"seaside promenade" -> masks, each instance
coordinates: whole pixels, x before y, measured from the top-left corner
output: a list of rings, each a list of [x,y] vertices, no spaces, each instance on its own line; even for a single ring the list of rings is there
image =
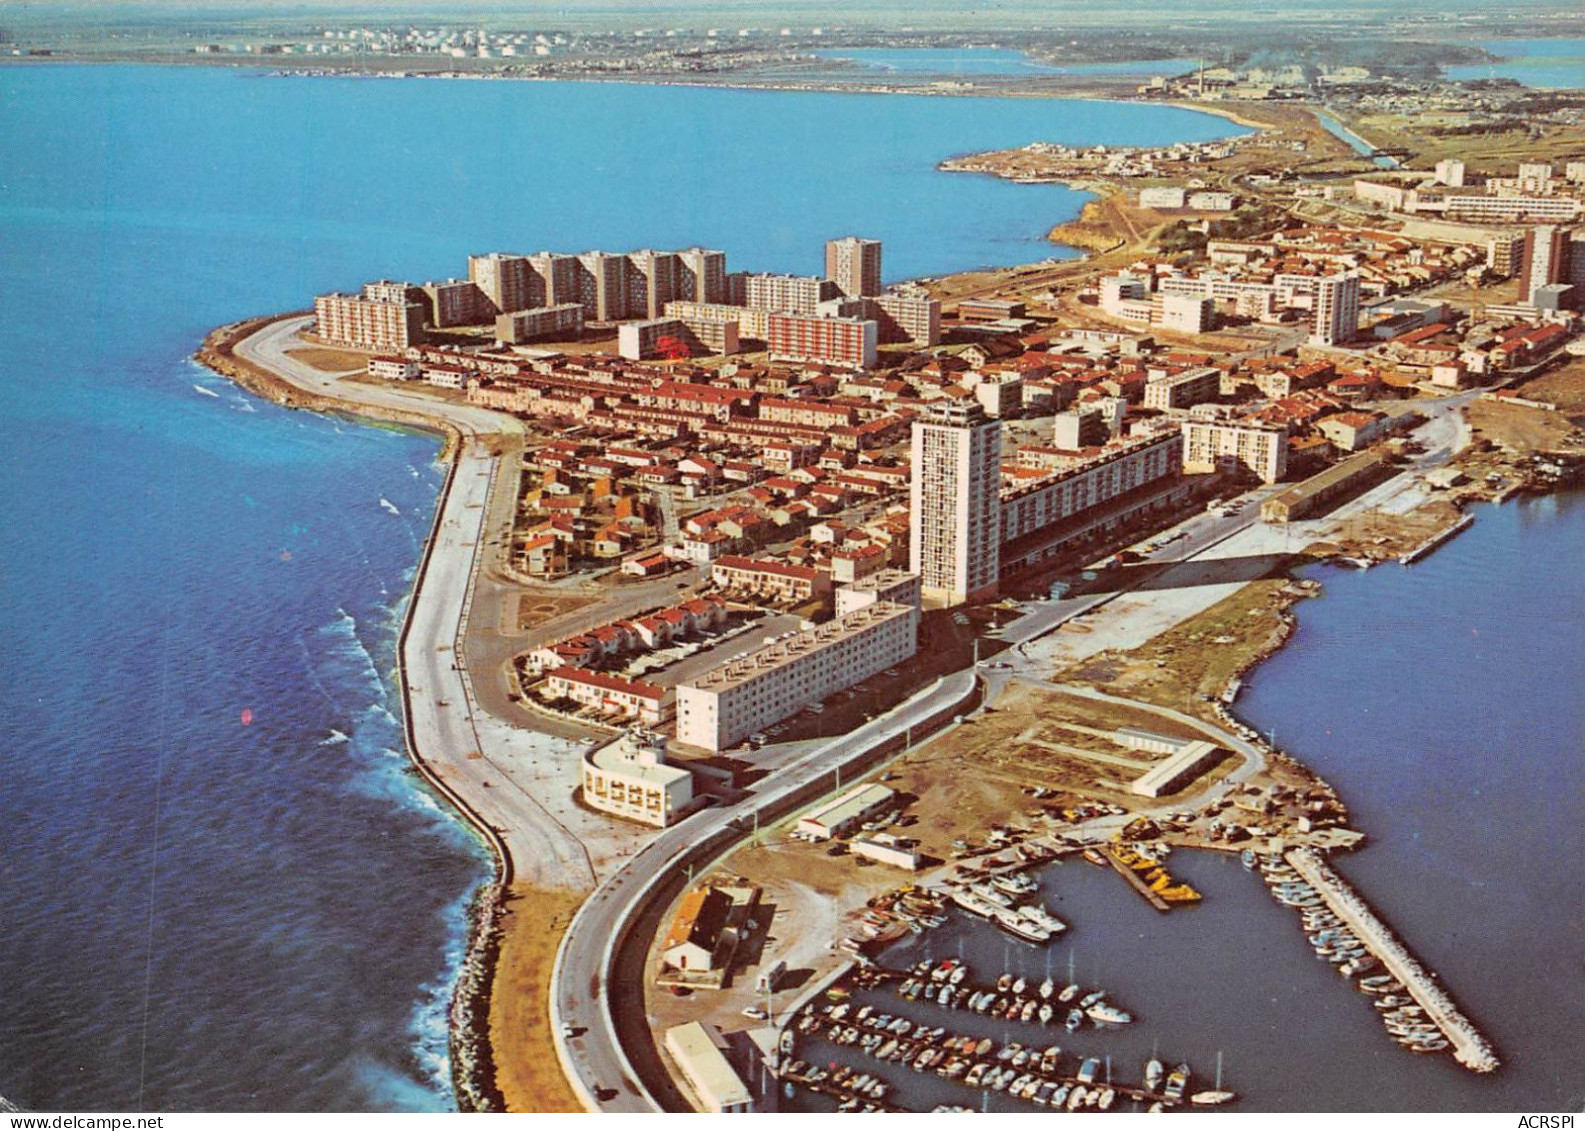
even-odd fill
[[[418,570],[400,644],[404,712],[412,758],[426,777],[478,827],[500,859],[503,883],[522,880],[542,887],[586,890],[595,884],[595,871],[582,841],[545,799],[529,792],[523,782],[557,777],[556,764],[576,766],[577,748],[568,741],[512,728],[480,712],[474,700],[460,646],[467,611],[486,541],[490,494],[502,461],[491,452],[490,437],[522,437],[522,422],[510,416],[466,405],[443,403],[418,393],[350,382],[306,365],[287,352],[301,345],[296,335],[313,320],[305,316],[272,323],[236,346],[236,354],[308,393],[343,400],[351,413],[363,409],[376,419],[386,410],[425,415],[453,425],[461,439],[438,504],[436,517]]]

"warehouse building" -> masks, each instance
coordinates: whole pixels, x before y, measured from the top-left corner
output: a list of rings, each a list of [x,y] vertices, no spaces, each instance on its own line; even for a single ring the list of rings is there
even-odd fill
[[[727,1045],[718,1028],[696,1021],[667,1029],[664,1041],[667,1052],[678,1066],[686,1082],[705,1110],[712,1113],[747,1112],[752,1109],[752,1096],[742,1079],[732,1067],[725,1054]]]
[[[814,839],[825,840],[847,835],[875,816],[883,812],[893,804],[896,794],[891,788],[877,783],[871,783],[853,789],[800,819],[796,831]]]

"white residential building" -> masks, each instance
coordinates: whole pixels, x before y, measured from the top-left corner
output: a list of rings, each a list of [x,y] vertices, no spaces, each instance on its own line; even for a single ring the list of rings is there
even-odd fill
[[[1184,422],[1183,470],[1188,473],[1208,473],[1231,465],[1246,468],[1268,484],[1279,481],[1286,473],[1288,453],[1288,436],[1285,428],[1277,426],[1234,421],[1190,420]]]
[[[1221,371],[1213,366],[1202,366],[1148,381],[1144,389],[1143,404],[1145,408],[1156,410],[1185,409],[1197,404],[1216,399],[1220,395]]]
[[[933,408],[912,427],[910,571],[920,576],[924,598],[951,605],[995,595],[999,580],[1000,480],[1001,426],[976,403],[957,403]]]
[[[830,241],[826,245],[826,278],[835,283],[842,294],[852,297],[878,295],[881,290],[881,273],[882,245],[880,241],[850,236]]]
[[[1177,294],[1157,294],[1153,307],[1159,305],[1159,314],[1153,309],[1152,322],[1164,330],[1190,334],[1204,333],[1212,328],[1215,316],[1215,304],[1212,298]]]
[[[1450,187],[1464,187],[1466,176],[1466,167],[1465,162],[1446,158],[1435,165],[1435,178],[1438,183]]]
[[[1358,331],[1360,282],[1359,275],[1345,273],[1316,279],[1310,340],[1312,344],[1328,346],[1347,343],[1355,337]]]
[[[1165,209],[1182,209],[1185,205],[1186,191],[1183,187],[1165,186],[1158,186],[1141,189],[1139,195],[1139,204],[1142,208]]]
[[[909,658],[916,651],[919,609],[880,601],[816,627],[770,641],[758,649],[729,662],[677,689],[677,740],[712,751],[728,748],[745,738]]]
[[[898,569],[883,569],[852,582],[837,586],[835,593],[835,610],[838,617],[878,603],[891,603],[918,609],[922,606],[920,581],[917,575]]]

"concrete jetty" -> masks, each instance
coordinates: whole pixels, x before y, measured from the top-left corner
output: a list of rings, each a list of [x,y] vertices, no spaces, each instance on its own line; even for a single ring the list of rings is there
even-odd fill
[[[1438,1027],[1453,1047],[1455,1059],[1470,1070],[1482,1073],[1494,1071],[1500,1063],[1490,1044],[1435,980],[1434,974],[1423,967],[1365,902],[1312,848],[1291,848],[1283,856],[1391,974]]]

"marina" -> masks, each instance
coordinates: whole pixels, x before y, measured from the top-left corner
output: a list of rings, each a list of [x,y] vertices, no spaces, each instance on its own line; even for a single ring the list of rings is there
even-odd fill
[[[861,923],[874,935],[852,950],[856,962],[793,1008],[785,1019],[777,1076],[782,1086],[835,1101],[840,1110],[1081,1110],[1168,1110],[1186,1105],[1217,1106],[1238,1098],[1220,1084],[1193,1089],[1187,1062],[1169,1072],[1154,1052],[1142,1058],[1138,1038],[1123,1040],[1137,1018],[1086,979],[1075,978],[1070,948],[1066,978],[1045,957],[1043,975],[1018,956],[1045,949],[1004,942],[1004,955],[1016,959],[996,976],[980,973],[990,937],[983,928],[1020,905],[1067,907],[1072,882],[1108,869],[1120,873],[1153,913],[1199,901],[1205,863],[1223,862],[1222,874],[1256,876],[1279,905],[1298,914],[1314,957],[1330,965],[1368,1004],[1365,1014],[1404,1050],[1433,1059],[1442,1053],[1474,1073],[1489,1073],[1499,1065],[1491,1045],[1382,921],[1313,848],[1185,853],[1183,864],[1195,884],[1168,875],[1162,865],[1171,848],[1118,835],[1111,841],[1086,843],[1060,836],[1005,847],[976,861],[945,865],[920,883],[873,900]],[[1112,1072],[1137,1057],[1147,1068],[1143,1073]],[[1085,1044],[1098,1041],[1116,1050],[1112,1056]],[[958,951],[943,956],[937,933]],[[1090,867],[1064,864],[1082,855]],[[967,958],[965,941],[981,940]],[[922,1085],[925,1076],[951,1087]]]
[[[894,1064],[915,1074],[929,1074],[982,1094],[981,1106],[992,1092],[1029,1105],[1066,1110],[1109,1110],[1121,1102],[1160,1111],[1188,1102],[1208,1107],[1233,1101],[1237,1094],[1222,1088],[1219,1065],[1215,1088],[1189,1093],[1192,1071],[1186,1062],[1168,1070],[1154,1055],[1143,1065],[1141,1082],[1132,1085],[1113,1078],[1112,1058],[1065,1051],[1059,1044],[1027,1044],[934,1024],[935,1016],[895,1014],[875,1002],[859,1003],[854,992],[890,986],[905,1001],[931,1003],[942,1009],[1049,1024],[1064,1010],[1068,1019],[1087,1017],[1096,1028],[1126,1024],[1132,1016],[1106,1003],[1106,990],[1086,990],[1072,981],[1060,989],[1050,975],[1036,987],[1027,977],[1005,972],[989,983],[971,981],[967,964],[955,959],[922,961],[905,970],[859,965],[792,1012],[779,1039],[776,1072],[789,1099],[794,1085],[839,1101],[839,1110],[902,1110],[889,1101],[897,1086],[877,1073],[830,1058],[824,1068],[812,1062],[830,1048],[856,1051],[878,1064]],[[973,1110],[938,1104],[936,1110]]]

